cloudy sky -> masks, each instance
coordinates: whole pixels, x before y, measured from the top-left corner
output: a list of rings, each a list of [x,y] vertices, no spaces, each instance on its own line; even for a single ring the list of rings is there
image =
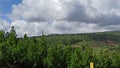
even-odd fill
[[[120,0],[0,0],[0,30],[2,29],[6,31],[9,31],[11,26],[15,26],[18,36],[22,36],[25,32],[26,33],[30,36],[34,36],[41,35],[42,30],[44,30],[46,34],[50,34],[59,33],[59,34],[66,33],[82,33],[93,32],[112,31],[120,30]]]

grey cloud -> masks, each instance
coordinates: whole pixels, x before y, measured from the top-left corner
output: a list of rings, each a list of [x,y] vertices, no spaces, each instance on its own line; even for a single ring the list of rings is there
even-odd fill
[[[73,21],[74,22],[75,21],[80,22],[93,23],[98,24],[102,26],[111,25],[116,24],[120,24],[120,15],[117,15],[117,13],[120,13],[120,9],[119,11],[120,6],[118,2],[118,0],[115,0],[113,3],[113,0],[108,1],[108,0],[103,1],[103,0],[100,2],[101,1],[97,1],[101,3],[100,5],[98,4],[99,5],[96,4],[93,6],[94,3],[90,2],[94,0],[91,0],[89,1],[88,2],[89,5],[85,6],[80,4],[81,3],[76,2],[78,3],[75,2],[73,5],[73,8],[71,9],[69,14],[65,20],[69,21]],[[91,15],[90,17],[91,13],[96,17],[91,17]],[[89,8],[90,10],[87,14],[86,12]],[[104,5],[105,3],[105,7]]]
[[[107,31],[108,29],[103,28],[96,24],[91,23],[87,24],[89,23],[79,22],[75,22],[61,21],[56,21],[52,23],[51,26],[47,27],[50,28],[46,31],[49,33],[83,33],[92,32],[96,32]]]
[[[81,22],[86,20],[85,9],[85,7],[79,4],[77,4],[75,3],[72,7],[72,8],[69,13],[67,18],[66,19],[66,20],[71,21],[81,21]]]
[[[107,31],[114,30],[119,30],[120,20],[120,0],[23,0],[23,2],[22,3],[18,5],[14,5],[13,8],[12,13],[8,15],[13,21],[12,24],[14,24],[16,27],[17,32],[20,36],[27,32],[29,36],[36,35],[37,35],[41,34],[41,30],[43,30],[44,29],[47,34],[56,33],[74,33],[91,32]],[[35,32],[30,32],[33,31]]]
[[[12,13],[9,15],[11,19],[15,20],[19,20],[22,19],[30,22],[34,22],[37,21],[35,22],[45,21],[60,20],[62,21],[63,20],[75,22],[82,22],[89,23],[93,23],[104,26],[109,25],[115,24],[119,24],[120,12],[120,8],[119,10],[120,6],[119,3],[120,1],[118,0],[88,0],[63,0],[65,1],[61,0],[33,0],[35,1],[31,0],[23,0],[23,3],[18,5],[14,5]]]
[[[23,2],[22,3],[18,5],[14,5],[13,8],[13,9],[12,13],[8,15],[12,20],[17,20],[15,19],[19,20],[17,19],[23,19],[29,21],[39,21],[37,22],[42,21],[46,21],[58,19],[63,18],[65,16],[65,12],[63,8],[60,6],[62,6],[59,0],[23,0]]]
[[[120,31],[120,24],[118,25],[108,25],[103,28],[105,29],[109,29],[109,31]]]

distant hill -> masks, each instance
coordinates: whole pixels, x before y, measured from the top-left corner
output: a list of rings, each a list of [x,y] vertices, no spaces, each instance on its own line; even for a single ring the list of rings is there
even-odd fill
[[[111,46],[115,46],[120,44],[120,31],[109,31],[107,32],[103,32],[89,33],[85,33],[71,34],[57,34],[45,35],[45,37],[48,42],[48,44],[56,43],[56,44],[71,45],[77,47],[78,46],[86,44],[90,45],[92,47],[98,47]],[[41,37],[42,36],[37,36],[33,37],[30,37],[38,40],[41,38]]]

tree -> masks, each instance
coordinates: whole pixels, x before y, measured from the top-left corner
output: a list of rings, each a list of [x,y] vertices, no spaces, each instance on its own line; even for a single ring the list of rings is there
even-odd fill
[[[5,37],[5,33],[2,29],[2,31],[0,31],[0,43],[2,43],[5,39],[4,35]]]
[[[17,55],[18,55],[16,50],[17,48],[16,49],[17,42],[16,44],[17,39],[17,35],[15,30],[13,26],[12,27],[9,34],[9,32],[8,31],[5,35],[5,43],[1,45],[3,46],[1,48],[2,52],[2,56],[5,56],[3,58],[3,62],[7,63],[8,66],[11,67],[13,63],[16,63]],[[2,36],[2,38],[3,38],[3,37]]]
[[[15,31],[14,27],[13,25],[10,31],[11,32],[6,34],[7,36],[7,40],[5,41],[8,41],[9,45],[13,45],[16,44],[17,38],[16,29]]]
[[[47,68],[64,68],[65,66],[63,65],[67,62],[64,62],[63,50],[63,46],[59,44],[57,45],[51,45],[47,50],[47,55],[44,59],[44,64],[46,67]]]
[[[71,56],[69,57],[71,57],[70,64],[69,63],[68,68],[82,68],[81,63],[82,58],[80,57],[82,57],[81,52],[82,51],[78,48],[76,49],[75,49]]]

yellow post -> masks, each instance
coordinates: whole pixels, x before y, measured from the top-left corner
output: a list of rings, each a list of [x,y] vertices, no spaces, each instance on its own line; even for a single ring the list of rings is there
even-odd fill
[[[90,62],[90,68],[94,68],[94,63],[92,62]]]

